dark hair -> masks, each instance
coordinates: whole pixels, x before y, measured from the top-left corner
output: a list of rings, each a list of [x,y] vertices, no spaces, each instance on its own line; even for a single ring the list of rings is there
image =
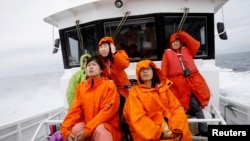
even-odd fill
[[[155,68],[153,67],[152,66],[153,75],[151,88],[152,87],[156,86],[155,85],[160,83],[160,80],[157,74],[157,72]]]
[[[160,80],[158,76],[155,68],[151,66],[150,67],[152,68],[153,74],[152,82],[151,87],[154,87],[155,85],[160,83]],[[139,78],[140,83],[143,84],[144,84],[143,81]]]
[[[96,61],[98,65],[99,65],[101,70],[105,69],[104,68],[104,65],[102,60],[99,56],[95,55],[96,56],[93,56],[87,60],[86,66],[89,62],[94,61]]]

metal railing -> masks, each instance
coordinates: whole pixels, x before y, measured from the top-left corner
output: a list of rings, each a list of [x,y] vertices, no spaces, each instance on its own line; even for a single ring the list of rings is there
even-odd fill
[[[54,109],[28,118],[21,120],[8,124],[0,126],[0,141],[26,141],[30,140],[32,136],[33,136],[36,129],[39,125],[42,122],[47,118],[52,116],[54,114],[63,109],[64,109],[63,107],[59,107],[59,108]]]
[[[67,112],[67,109],[61,109],[61,110],[49,117],[41,122],[40,123],[36,130],[31,139],[31,141],[36,141],[41,139],[42,138],[47,138],[49,134],[49,129],[45,127],[49,127],[47,126],[50,124],[57,124],[61,123]],[[44,126],[45,128],[46,129],[42,131],[41,129],[43,128]]]

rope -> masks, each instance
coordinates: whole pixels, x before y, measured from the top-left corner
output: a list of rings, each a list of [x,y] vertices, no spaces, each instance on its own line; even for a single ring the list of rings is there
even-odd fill
[[[127,11],[120,22],[115,31],[112,37],[114,39],[114,41],[121,28],[124,24],[127,18],[130,13],[130,11]]]
[[[187,15],[189,11],[189,8],[184,8],[184,12],[182,18],[178,27],[177,32],[181,30],[183,26],[186,19]]]
[[[78,37],[80,41],[80,48],[84,54],[84,49],[82,35],[80,30],[79,21],[80,20],[76,20],[76,26]]]

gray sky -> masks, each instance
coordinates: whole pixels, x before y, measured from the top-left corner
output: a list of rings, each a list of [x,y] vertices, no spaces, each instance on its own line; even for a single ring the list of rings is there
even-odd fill
[[[0,27],[0,38],[1,36],[0,45],[0,62],[1,66],[0,73],[0,77],[6,75],[10,75],[18,73],[30,73],[26,70],[36,71],[51,70],[59,70],[63,68],[61,60],[61,53],[52,54],[53,44],[53,33],[52,26],[44,22],[43,18],[49,15],[54,6],[55,6],[56,0],[7,0],[1,1],[0,10],[1,8],[0,16],[1,20]],[[250,0],[230,0],[224,7],[223,12],[225,25],[228,37],[228,40],[219,40],[219,37],[216,37],[216,54],[244,51],[250,51],[250,7]],[[216,22],[223,21],[222,13],[220,10],[216,16]],[[55,29],[54,36],[58,37],[57,29]],[[52,68],[57,65],[62,68]]]
[[[216,37],[216,54],[220,54],[229,53],[235,52],[250,51],[250,1],[248,0],[229,0],[229,2],[225,4],[223,8],[223,13],[221,9],[216,15],[216,20],[219,21],[223,21],[222,15],[224,15],[224,20],[226,31],[228,36],[228,40],[220,40],[219,37]]]
[[[54,64],[62,64],[61,59],[61,54],[52,54],[53,44],[53,30],[52,26],[44,22],[43,18],[49,15],[54,6],[55,1],[51,0],[7,0],[1,1],[0,10],[1,8],[0,17],[1,20],[0,25],[0,38],[1,36],[0,45],[0,65],[1,63],[0,72],[0,77],[18,74],[24,74],[31,73],[34,71],[40,71],[45,70],[46,67],[48,71],[57,69],[58,68],[53,68]],[[55,33],[54,37],[58,37],[57,28],[54,33]],[[64,66],[60,65],[62,68]]]

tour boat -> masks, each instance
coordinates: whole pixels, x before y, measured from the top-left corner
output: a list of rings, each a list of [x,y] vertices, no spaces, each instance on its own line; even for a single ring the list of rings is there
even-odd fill
[[[209,124],[217,124],[221,125],[230,124],[250,124],[250,107],[236,102],[219,95],[219,70],[215,63],[215,39],[218,38],[224,40],[228,39],[223,22],[215,21],[215,14],[219,12],[229,0],[59,0],[53,12],[42,20],[47,23],[58,29],[59,33],[59,38],[55,39],[55,43],[53,47],[53,53],[61,52],[64,69],[64,73],[61,80],[62,97],[64,97],[65,105],[50,111],[0,127],[0,141],[44,141],[48,139],[51,134],[51,127],[55,127],[59,131],[60,125],[68,109],[66,98],[66,91],[70,77],[79,69],[80,55],[87,53],[94,55],[97,54],[99,39],[105,36],[113,36],[116,48],[127,50],[131,44],[135,44],[140,55],[136,57],[129,55],[130,64],[126,71],[131,82],[135,82],[135,67],[138,61],[145,59],[153,60],[160,68],[163,51],[168,47],[170,34],[182,30],[187,32],[201,43],[199,50],[194,58],[199,70],[208,84],[211,92],[211,98],[207,107],[203,110],[206,117],[205,119],[188,118],[190,125],[194,125],[198,122],[206,122]],[[207,140],[202,137],[195,136],[196,126],[189,126],[193,128],[193,140]]]

